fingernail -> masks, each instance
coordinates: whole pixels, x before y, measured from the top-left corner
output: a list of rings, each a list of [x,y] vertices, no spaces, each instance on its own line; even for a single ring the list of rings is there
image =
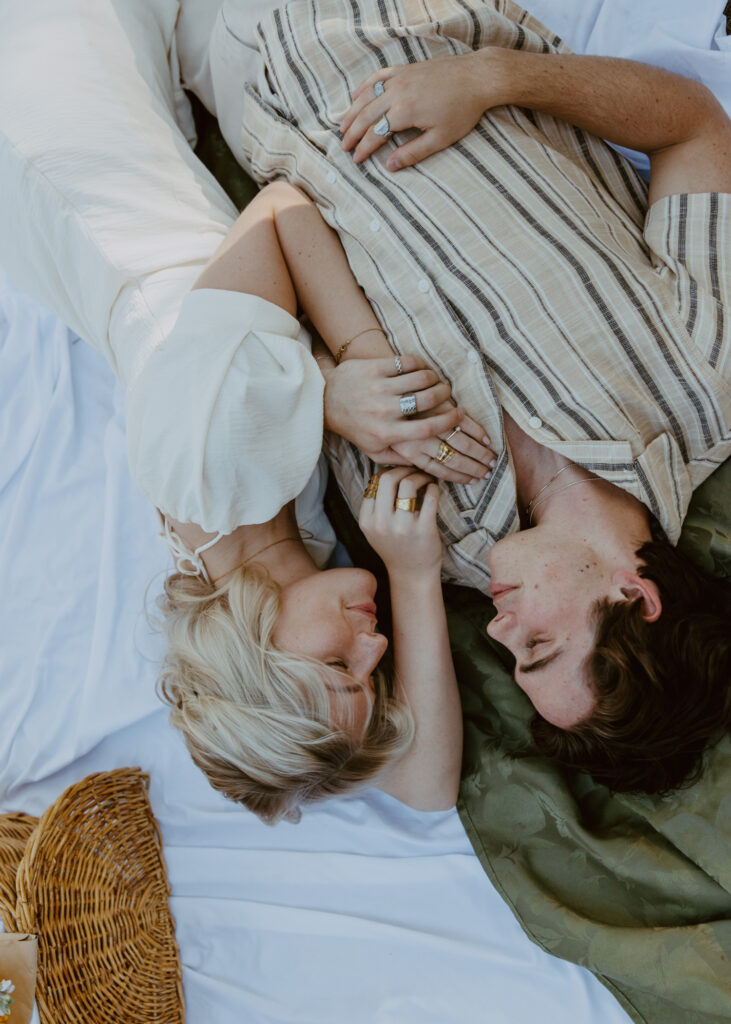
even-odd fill
[[[489,445],[490,443],[490,438],[486,435],[484,435],[481,440],[483,445]]]
[[[390,158],[387,162],[387,168],[392,171],[396,171],[401,169],[402,167],[401,161],[396,158]]]
[[[494,470],[498,462],[494,459],[488,463],[490,470]]]

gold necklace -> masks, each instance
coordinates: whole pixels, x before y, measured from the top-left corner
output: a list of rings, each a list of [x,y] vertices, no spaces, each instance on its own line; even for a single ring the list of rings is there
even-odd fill
[[[263,553],[271,548],[287,541],[301,541],[301,536],[288,536],[270,543],[258,550],[236,566],[228,570],[219,576],[211,579],[211,583],[215,585],[224,578],[245,565]]]

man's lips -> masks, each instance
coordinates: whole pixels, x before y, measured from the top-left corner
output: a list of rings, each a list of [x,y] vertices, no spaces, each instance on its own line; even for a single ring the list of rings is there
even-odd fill
[[[506,593],[518,588],[514,585],[499,583],[493,583],[488,588],[491,596],[494,600],[500,597]]]

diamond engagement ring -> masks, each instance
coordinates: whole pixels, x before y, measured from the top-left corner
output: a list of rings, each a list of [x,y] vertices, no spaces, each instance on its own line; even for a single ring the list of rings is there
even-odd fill
[[[416,398],[414,394],[408,394],[400,396],[399,401],[400,409],[401,413],[404,417],[408,417],[412,415],[416,412]]]
[[[384,137],[391,134],[391,129],[387,118],[384,114],[377,123],[373,125],[373,130],[374,134],[380,137]]]
[[[378,97],[384,94],[385,90],[384,84],[381,80],[377,80],[374,85],[373,88],[375,96]]]
[[[405,511],[409,513],[414,513],[416,505],[416,500],[415,496],[410,498],[396,498],[394,506],[395,509]]]
[[[436,461],[442,464],[446,463],[456,454],[456,450],[443,440],[440,443],[439,450]]]

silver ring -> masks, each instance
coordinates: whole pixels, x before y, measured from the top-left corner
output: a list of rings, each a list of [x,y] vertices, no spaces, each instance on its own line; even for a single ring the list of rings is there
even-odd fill
[[[397,375],[402,375],[403,371],[400,355],[396,354],[394,357],[395,366]]]
[[[412,415],[416,412],[416,398],[414,394],[408,394],[400,396],[399,401],[400,409],[401,413],[404,417],[408,417]]]
[[[377,80],[373,87],[375,96],[378,97],[384,94],[385,90],[384,84],[381,80]]]
[[[390,135],[391,131],[387,117],[384,114],[380,120],[373,126],[373,130],[374,134],[380,137],[384,137]]]

